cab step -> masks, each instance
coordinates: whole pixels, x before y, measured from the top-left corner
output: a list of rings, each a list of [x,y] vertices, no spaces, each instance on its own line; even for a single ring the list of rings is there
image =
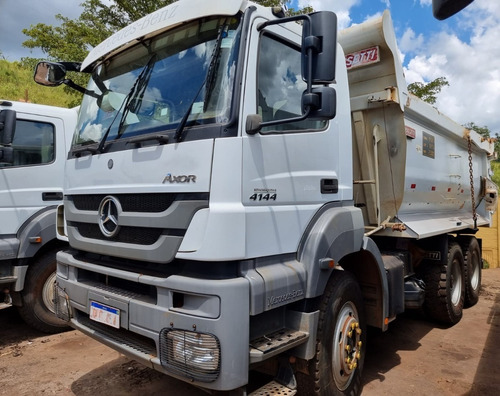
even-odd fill
[[[307,341],[309,333],[290,329],[282,329],[258,338],[250,342],[250,364],[263,361],[273,356],[275,356],[283,352]]]
[[[273,380],[267,384],[249,394],[249,396],[268,396],[275,395],[288,396],[292,396],[297,394],[297,389],[293,390]]]

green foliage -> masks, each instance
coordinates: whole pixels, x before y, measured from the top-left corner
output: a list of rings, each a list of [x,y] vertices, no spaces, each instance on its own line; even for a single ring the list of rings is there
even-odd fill
[[[439,94],[443,86],[449,86],[449,84],[445,77],[439,77],[434,80],[426,84],[418,82],[412,83],[408,85],[408,91],[430,104],[435,104],[436,100],[437,100],[436,95]]]
[[[491,164],[491,168],[494,173],[492,177],[492,181],[499,186],[500,186],[500,161],[492,161]]]
[[[38,85],[33,80],[33,68],[27,68],[20,62],[11,62],[0,59],[0,99],[18,101],[28,101],[34,103],[44,104],[63,107],[72,107],[80,102],[74,95],[69,95],[65,93],[62,87],[57,87],[52,89]]]
[[[473,122],[469,122],[464,125],[463,126],[468,129],[476,131],[479,134],[484,137],[490,137],[490,131],[488,127],[486,126],[481,127],[477,125]]]

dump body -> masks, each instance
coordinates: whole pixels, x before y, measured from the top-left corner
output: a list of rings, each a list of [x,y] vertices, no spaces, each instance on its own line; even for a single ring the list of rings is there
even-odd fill
[[[362,208],[367,229],[381,226],[384,222],[403,224],[407,228],[400,233],[380,230],[377,235],[400,236],[419,238],[475,227],[473,205],[474,199],[477,215],[476,225],[487,225],[491,220],[490,211],[496,206],[485,201],[491,201],[490,193],[496,195],[494,186],[486,182],[490,171],[489,161],[493,154],[493,142],[457,124],[433,107],[407,91],[406,85],[389,13],[386,10],[383,17],[340,31],[339,40],[346,54],[352,115],[354,182],[354,195],[355,205]]]

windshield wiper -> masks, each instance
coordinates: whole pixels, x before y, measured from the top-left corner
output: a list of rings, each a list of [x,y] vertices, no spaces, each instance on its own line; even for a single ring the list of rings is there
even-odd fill
[[[205,78],[199,88],[178,126],[174,135],[174,140],[179,143],[183,137],[183,133],[187,120],[191,113],[193,107],[203,87],[205,87],[206,91],[204,102],[204,112],[206,109],[208,99],[212,89],[214,79],[216,75],[217,62],[220,54],[221,45],[223,38],[227,36],[228,25],[225,24],[220,27],[218,34],[210,60],[210,63]]]
[[[122,103],[111,123],[100,141],[96,151],[102,153],[105,144],[110,131],[115,122],[117,116],[123,108],[118,127],[117,137],[119,137],[123,134],[122,130],[127,117],[130,112],[137,112],[141,106],[142,100],[154,67],[156,60],[156,54],[153,54],[135,81],[134,84]]]
[[[94,154],[98,152],[98,147],[94,146],[97,142],[92,141],[85,143],[85,144],[78,147],[72,148],[71,153],[77,157],[80,157],[82,153],[87,152],[91,153],[89,154]]]
[[[161,144],[167,144],[169,140],[169,136],[167,134],[159,133],[157,134],[140,135],[132,137],[125,142],[128,144],[134,144],[141,143],[145,141],[154,140],[158,141]]]

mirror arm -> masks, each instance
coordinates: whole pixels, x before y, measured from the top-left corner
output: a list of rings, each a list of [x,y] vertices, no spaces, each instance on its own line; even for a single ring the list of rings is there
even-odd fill
[[[75,83],[71,80],[70,79],[66,79],[62,82],[71,88],[74,89],[79,92],[92,97],[98,99],[102,96],[92,91],[90,91],[79,85]]]
[[[62,65],[67,70],[65,71],[74,72],[80,72],[81,64],[80,62],[56,62]]]
[[[308,107],[303,115],[298,117],[282,119],[264,122],[259,122],[257,127],[256,125],[257,121],[254,119],[247,120],[246,131],[248,135],[254,135],[258,133],[264,135],[268,134],[272,134],[275,132],[261,132],[262,128],[269,126],[281,125],[286,123],[303,121],[309,117],[310,111],[310,107]],[[252,125],[252,121],[254,122]]]

